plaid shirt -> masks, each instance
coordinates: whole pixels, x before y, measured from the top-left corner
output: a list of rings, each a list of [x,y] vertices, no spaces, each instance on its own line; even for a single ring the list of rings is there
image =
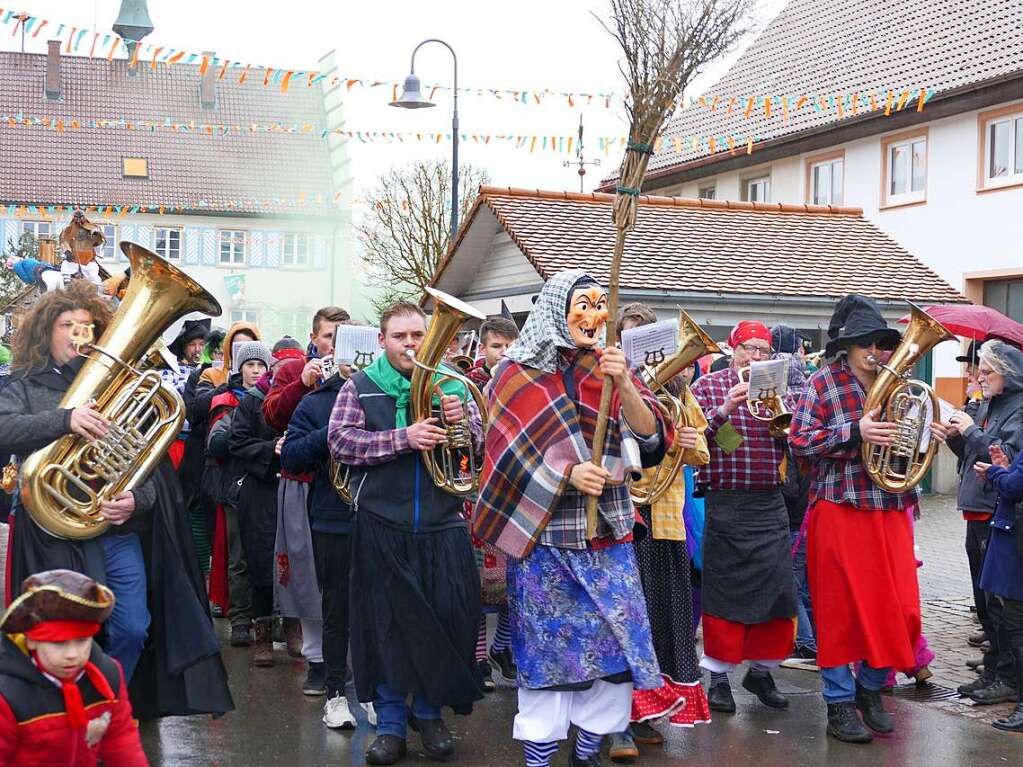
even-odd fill
[[[700,377],[691,389],[703,410],[708,422],[706,433],[710,457],[709,465],[699,468],[699,482],[714,490],[769,490],[781,484],[780,466],[785,455],[785,442],[770,436],[768,422],[754,418],[745,404],[741,405],[728,417],[722,415],[719,408],[726,401],[729,390],[740,382],[736,372],[731,367]],[[742,438],[742,444],[731,454],[725,452],[715,440],[717,432],[728,421]],[[786,394],[783,398],[790,411],[794,404],[791,394]]]
[[[411,451],[406,428],[383,431],[366,431],[366,418],[353,380],[349,379],[339,392],[332,411],[328,428],[328,447],[333,458],[340,463],[351,466],[370,466],[389,462],[399,454]],[[471,400],[469,406],[471,428],[474,445],[482,451],[483,434],[479,410]]]
[[[862,462],[859,426],[866,394],[843,358],[823,367],[811,377],[794,413],[790,438],[791,451],[798,457],[809,459],[813,465],[813,476],[810,488],[810,502],[820,499],[874,509],[902,509],[917,502],[917,491],[895,494],[879,488],[868,476]]]

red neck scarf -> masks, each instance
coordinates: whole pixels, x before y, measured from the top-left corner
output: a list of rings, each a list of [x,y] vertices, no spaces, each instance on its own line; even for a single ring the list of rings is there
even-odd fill
[[[26,637],[38,642],[61,642],[96,635],[101,625],[97,623],[81,621],[45,621],[34,626],[25,633]],[[73,729],[86,729],[87,721],[83,700],[77,679],[62,678],[48,672],[40,661],[36,653],[32,651],[31,658],[39,670],[59,681],[69,721]],[[88,660],[83,668],[84,674],[103,698],[109,701],[115,701],[116,697],[108,681],[98,667]]]

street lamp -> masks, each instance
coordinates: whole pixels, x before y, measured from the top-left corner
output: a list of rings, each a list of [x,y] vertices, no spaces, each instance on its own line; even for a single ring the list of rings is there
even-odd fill
[[[428,43],[438,43],[446,47],[452,55],[454,63],[453,111],[452,124],[452,181],[451,204],[451,239],[455,238],[458,228],[458,149],[459,139],[458,116],[458,80],[457,57],[452,47],[443,40],[432,38],[423,41],[416,46],[411,57],[410,73],[405,79],[401,96],[395,101],[391,102],[390,106],[410,109],[431,108],[436,104],[426,99],[421,92],[420,80],[415,73],[415,58],[419,48]]]

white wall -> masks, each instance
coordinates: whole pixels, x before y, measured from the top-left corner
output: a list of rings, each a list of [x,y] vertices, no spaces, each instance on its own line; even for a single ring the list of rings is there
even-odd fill
[[[964,288],[964,273],[998,269],[1023,269],[1023,187],[977,194],[978,132],[977,110],[924,124],[928,127],[928,168],[925,204],[880,210],[882,159],[880,146],[885,134],[831,147],[845,150],[844,205],[863,208],[865,216],[960,291]],[[772,202],[801,203],[807,200],[805,155],[771,162]],[[739,180],[753,174],[752,168],[684,183],[655,193],[668,192],[694,198],[698,189],[715,180],[717,199],[741,199]],[[935,354],[935,376],[960,376],[960,365],[953,360],[958,352],[954,344],[944,344]]]

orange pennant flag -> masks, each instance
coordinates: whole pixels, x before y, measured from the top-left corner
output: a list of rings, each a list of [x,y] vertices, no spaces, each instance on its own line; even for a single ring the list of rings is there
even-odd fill
[[[121,41],[121,39],[115,35],[110,49],[108,52],[107,57],[108,62],[112,61],[113,56],[115,51],[119,45]]]
[[[129,66],[133,68],[137,65],[138,60],[141,49],[141,45],[136,42],[131,58]]]
[[[48,20],[42,19],[40,24],[34,29],[32,36],[34,38],[38,37],[40,31],[49,23]],[[70,43],[70,37],[69,40]]]
[[[66,44],[65,53],[70,53],[73,39],[77,31],[77,27],[72,27],[71,31]]]
[[[209,67],[210,63],[210,57],[206,55],[203,55],[199,70],[199,75],[205,75]]]
[[[239,77],[238,84],[240,85],[245,83],[247,76],[250,66],[249,64],[246,64],[242,73]]]
[[[747,154],[751,156],[753,149],[753,137],[747,137]]]
[[[749,118],[755,104],[755,97],[749,97],[747,103],[744,113],[744,118]]]
[[[894,96],[893,92],[889,90],[887,93],[887,96],[885,108],[885,116],[890,116]]]
[[[348,91],[350,92],[355,83],[358,82],[356,79],[350,79],[346,81],[346,86]]]
[[[230,61],[226,59],[218,75],[218,80],[224,80]]]
[[[89,57],[92,58],[94,57],[95,48],[99,37],[99,32],[94,32],[93,40],[90,48]]]
[[[808,102],[808,98],[804,95],[801,95],[797,100],[794,107],[797,112],[800,109]]]
[[[290,80],[294,73],[292,70],[288,70],[282,80],[281,85],[281,92],[284,93],[289,89]]]
[[[909,99],[911,94],[911,92],[907,90],[902,93],[899,99],[896,107],[897,111],[902,111]]]
[[[772,96],[764,96],[764,105],[765,117],[769,120],[771,116],[772,102]]]

